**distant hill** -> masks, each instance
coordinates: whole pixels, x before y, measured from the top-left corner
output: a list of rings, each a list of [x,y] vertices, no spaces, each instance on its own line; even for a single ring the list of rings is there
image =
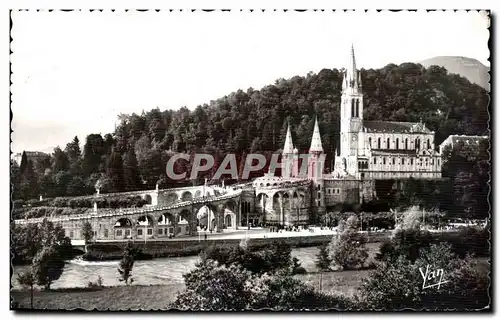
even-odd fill
[[[447,69],[449,73],[453,73],[458,74],[468,79],[469,81],[477,84],[489,91],[490,91],[490,87],[489,83],[490,77],[488,73],[490,69],[477,60],[471,58],[455,56],[439,56],[417,62],[427,68],[431,65],[437,65],[443,67]]]

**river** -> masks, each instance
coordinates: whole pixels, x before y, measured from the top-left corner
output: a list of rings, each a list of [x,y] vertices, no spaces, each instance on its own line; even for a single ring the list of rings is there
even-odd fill
[[[168,284],[183,283],[183,274],[189,272],[199,260],[198,256],[159,258],[151,260],[141,261],[136,261],[134,265],[132,273],[134,280],[134,284],[145,285],[161,285]],[[89,281],[95,282],[100,274],[103,279],[103,285],[108,286],[124,285],[118,279],[118,273],[117,269],[119,261],[90,262],[79,259],[74,259],[65,264],[63,273],[59,279],[53,282],[50,288],[63,288],[86,287]],[[305,248],[296,248],[292,249],[292,256],[297,257],[300,261],[302,266],[309,272],[316,271],[315,263],[316,255],[318,251],[318,247],[307,247]],[[20,288],[17,278],[17,273],[27,270],[30,266],[15,266],[12,281],[13,288]]]

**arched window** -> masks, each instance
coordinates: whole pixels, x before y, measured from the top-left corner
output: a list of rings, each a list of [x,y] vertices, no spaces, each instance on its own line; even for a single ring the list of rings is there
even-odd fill
[[[371,141],[372,141],[370,136],[368,140],[369,144],[370,149],[371,147]]]
[[[390,149],[390,138],[387,138],[387,145],[386,149]]]
[[[420,148],[420,140],[418,137],[415,141],[415,149],[419,150]]]
[[[383,157],[383,162],[384,166],[386,163],[386,159],[387,158]]]
[[[351,101],[351,117],[355,117],[355,103],[353,98]]]
[[[430,140],[431,139],[427,139],[427,149],[431,149]]]
[[[405,163],[404,159],[405,160],[406,159],[402,158],[401,161],[403,166]]]
[[[392,164],[395,165],[395,161],[396,159],[394,156],[392,159]]]
[[[376,157],[374,157],[373,160],[373,164],[376,164]]]
[[[397,138],[396,141],[396,149],[399,149],[399,138]]]
[[[381,139],[379,136],[378,141],[378,149],[381,149]]]
[[[359,117],[359,99],[356,99],[356,112],[355,116],[358,117]]]
[[[405,141],[405,149],[408,149],[408,138],[406,138]]]

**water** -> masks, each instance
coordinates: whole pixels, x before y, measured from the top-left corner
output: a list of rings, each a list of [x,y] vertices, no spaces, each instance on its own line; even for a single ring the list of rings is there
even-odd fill
[[[136,261],[132,273],[134,280],[134,284],[145,285],[159,285],[183,283],[183,274],[189,272],[199,260],[199,256],[189,256],[187,257],[181,257],[161,258],[144,261]],[[108,286],[124,285],[118,279],[118,273],[117,269],[119,261],[90,262],[79,259],[75,259],[68,262],[65,266],[64,271],[60,278],[52,283],[51,288],[63,288],[86,287],[89,281],[96,282],[99,275],[103,278],[103,285]],[[309,272],[316,271],[315,263],[316,255],[318,251],[318,247],[309,247],[307,248],[296,248],[292,249],[292,256],[297,257],[300,261],[302,266]],[[27,270],[30,266],[15,266],[12,281],[13,288],[20,288],[17,278],[17,274]]]

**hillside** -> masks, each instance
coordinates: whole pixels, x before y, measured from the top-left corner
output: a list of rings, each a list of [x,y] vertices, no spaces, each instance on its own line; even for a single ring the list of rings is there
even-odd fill
[[[490,91],[490,85],[489,83],[490,77],[488,73],[490,69],[477,60],[465,57],[453,56],[439,56],[417,62],[427,68],[432,65],[437,65],[446,68],[448,72],[458,74],[466,78],[471,82],[479,85],[489,91]]]
[[[153,189],[159,180],[163,187],[173,187],[181,183],[192,183],[187,180],[181,181],[170,181],[166,176],[165,167],[173,152],[206,152],[214,155],[216,163],[214,169],[197,175],[202,182],[205,174],[209,179],[227,153],[236,153],[238,162],[248,153],[260,153],[268,155],[282,148],[286,133],[287,123],[291,123],[294,146],[306,153],[310,145],[315,116],[318,117],[323,147],[327,155],[326,166],[328,170],[332,162],[335,148],[339,145],[340,109],[342,73],[336,69],[324,69],[316,74],[311,72],[304,76],[296,76],[290,79],[280,79],[258,90],[251,88],[236,91],[191,110],[184,107],[177,110],[161,110],[157,108],[141,114],[123,115],[115,132],[104,135],[92,134],[82,139],[83,151],[77,138],[63,150],[56,148],[51,156],[31,164],[21,160],[21,166],[12,170],[13,198],[38,198],[41,193],[44,197],[63,196],[75,196],[94,193],[96,182],[99,178],[106,193],[145,188]],[[427,69],[419,64],[406,63],[399,65],[391,64],[379,69],[361,70],[364,95],[364,120],[408,121],[415,122],[422,120],[430,130],[435,131],[435,142],[437,146],[451,134],[482,135],[488,134],[488,92],[483,88],[456,74],[449,74],[443,67],[433,66]],[[175,169],[176,173],[190,172],[189,164],[178,160]]]

